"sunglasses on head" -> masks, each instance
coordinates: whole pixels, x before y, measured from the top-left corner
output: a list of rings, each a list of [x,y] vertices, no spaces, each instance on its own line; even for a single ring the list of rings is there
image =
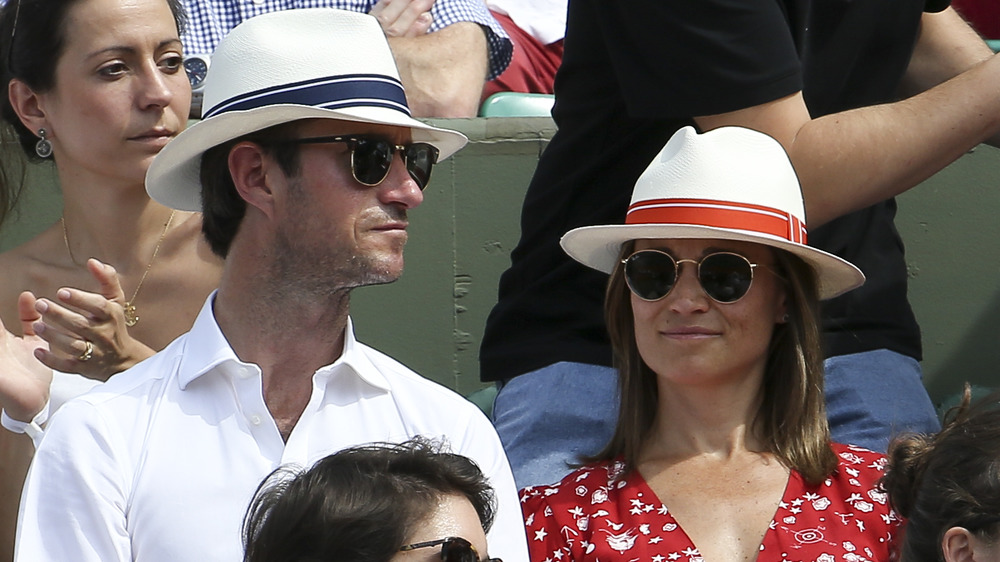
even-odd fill
[[[681,263],[691,263],[697,265],[697,277],[704,292],[715,301],[723,304],[734,303],[746,295],[750,288],[753,280],[754,270],[758,265],[750,262],[745,256],[730,252],[717,252],[705,256],[700,260],[684,259],[678,260],[665,251],[652,249],[638,251],[623,260],[625,280],[630,290],[639,298],[646,301],[657,301],[667,296],[677,283]]]
[[[277,144],[313,144],[346,143],[351,151],[351,168],[354,179],[360,184],[371,187],[381,184],[387,176],[395,153],[400,152],[408,173],[422,191],[429,181],[432,168],[437,161],[439,150],[430,144],[421,142],[402,145],[397,145],[385,139],[359,135],[349,136],[329,136],[280,140]]]
[[[458,537],[449,537],[446,538],[406,545],[400,548],[400,551],[407,551],[441,545],[440,560],[447,562],[503,562],[498,558],[488,558],[480,560],[475,549],[468,540]]]

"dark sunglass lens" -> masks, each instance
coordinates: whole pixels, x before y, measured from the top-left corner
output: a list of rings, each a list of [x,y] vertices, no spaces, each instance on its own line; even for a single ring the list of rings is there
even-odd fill
[[[716,301],[727,303],[735,302],[744,296],[749,290],[752,280],[752,267],[746,259],[738,255],[725,253],[719,253],[708,256],[701,262],[700,271],[700,283],[707,294]]]
[[[452,538],[442,544],[441,559],[446,562],[479,562],[477,553],[472,546],[467,540],[460,538]]]
[[[416,143],[407,147],[405,157],[408,172],[421,190],[425,188],[428,183],[433,165],[437,161],[438,150],[431,145],[424,143]]]
[[[394,146],[387,141],[361,138],[355,141],[352,160],[354,177],[364,185],[373,186],[379,184],[386,176],[389,170],[394,152]]]
[[[626,261],[625,268],[626,281],[633,293],[642,299],[650,301],[659,300],[668,294],[676,282],[676,265],[669,255],[655,251],[642,251],[634,254]]]

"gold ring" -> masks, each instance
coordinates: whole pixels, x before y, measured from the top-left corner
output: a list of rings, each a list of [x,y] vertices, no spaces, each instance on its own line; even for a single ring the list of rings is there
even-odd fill
[[[85,362],[91,359],[93,354],[94,348],[93,343],[87,340],[84,340],[85,344],[85,350],[79,355],[77,359],[81,362]]]

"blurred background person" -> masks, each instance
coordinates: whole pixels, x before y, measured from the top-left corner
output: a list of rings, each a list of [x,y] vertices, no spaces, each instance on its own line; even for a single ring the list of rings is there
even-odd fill
[[[186,55],[200,55],[211,66],[211,55],[221,39],[240,23],[261,14],[288,9],[328,7],[370,14],[378,20],[389,41],[407,96],[408,106],[415,117],[474,117],[478,112],[480,98],[485,82],[500,75],[511,61],[512,43],[504,29],[494,18],[481,0],[308,0],[274,0],[266,2],[245,2],[234,0],[187,0],[186,5],[191,21],[183,37]]]

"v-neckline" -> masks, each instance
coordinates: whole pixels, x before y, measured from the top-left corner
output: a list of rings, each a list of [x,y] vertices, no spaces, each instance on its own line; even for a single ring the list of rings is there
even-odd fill
[[[650,498],[666,508],[666,513],[662,515],[669,520],[667,524],[676,525],[676,531],[680,532],[687,544],[687,549],[692,550],[702,557],[703,562],[716,562],[709,560],[705,560],[698,547],[673,515],[668,504],[662,501],[646,480],[639,470],[633,470],[628,479],[634,479],[639,491],[643,494],[648,494]],[[779,513],[783,506],[787,505],[792,499],[787,496],[792,488],[793,479],[797,484],[796,488],[801,488],[802,478],[797,471],[790,468],[783,492],[779,501],[774,507],[774,512],[758,546],[758,554],[754,561],[760,562],[760,554],[777,528],[780,523],[777,519]]]

